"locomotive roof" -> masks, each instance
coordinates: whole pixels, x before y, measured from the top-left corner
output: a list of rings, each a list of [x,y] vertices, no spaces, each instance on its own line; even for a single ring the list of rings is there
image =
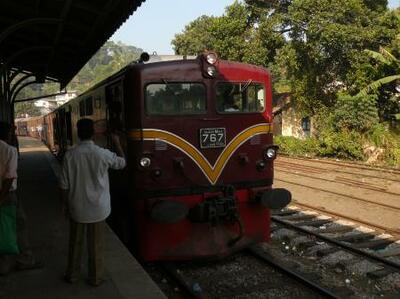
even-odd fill
[[[200,57],[195,57],[197,58],[175,60],[161,61],[152,61],[143,63],[139,63],[135,61],[129,64],[109,77],[103,80],[91,87],[87,90],[77,96],[76,98],[81,97],[90,92],[105,84],[110,83],[117,80],[125,74],[128,70],[133,69],[137,70],[142,71],[149,69],[156,69],[162,67],[168,68],[169,66],[178,65],[199,65],[200,61]],[[219,60],[219,66],[229,67],[234,68],[242,68],[240,69],[256,72],[266,72],[270,75],[269,70],[263,67],[244,63],[240,62],[223,60]],[[65,102],[61,107],[65,107],[70,102]]]

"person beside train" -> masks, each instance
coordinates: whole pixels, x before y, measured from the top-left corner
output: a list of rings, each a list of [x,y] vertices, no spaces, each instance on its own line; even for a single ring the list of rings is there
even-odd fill
[[[13,270],[24,270],[42,267],[42,264],[35,259],[28,238],[26,226],[26,215],[23,208],[21,200],[18,199],[17,194],[17,178],[18,156],[18,152],[16,147],[9,145],[12,141],[12,131],[13,127],[9,124],[5,122],[0,122],[0,205],[16,205],[16,225],[17,243],[20,254],[12,255],[0,255],[0,275],[4,275],[7,274]]]
[[[88,283],[95,286],[100,285],[104,279],[104,245],[105,219],[109,216],[111,211],[109,185],[108,169],[123,169],[126,164],[124,153],[117,135],[111,134],[116,154],[93,143],[94,131],[94,125],[91,119],[81,119],[77,123],[78,136],[80,140],[79,144],[65,153],[59,185],[61,190],[64,210],[70,221],[69,249],[67,270],[64,277],[67,282],[74,283],[79,279],[85,229],[87,232],[88,266]]]

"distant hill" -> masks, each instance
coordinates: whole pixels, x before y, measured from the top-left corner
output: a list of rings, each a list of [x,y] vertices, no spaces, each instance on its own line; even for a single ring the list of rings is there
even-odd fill
[[[116,72],[131,62],[139,59],[140,55],[143,51],[142,49],[132,46],[123,44],[122,42],[115,43],[112,41],[108,41],[103,46],[87,63],[74,78],[68,86],[67,88],[71,90],[75,90],[80,93]]]
[[[116,72],[131,62],[139,59],[140,55],[143,51],[143,50],[134,46],[124,44],[121,42],[108,41],[102,46],[73,79],[67,87],[67,90],[75,91],[79,94],[83,92],[92,86]],[[37,96],[55,93],[59,91],[59,84],[36,84],[27,87],[20,92],[17,99],[24,99]],[[34,106],[33,102],[25,102],[15,104],[15,109],[16,117],[26,113],[32,116],[36,116],[40,115],[40,110]]]

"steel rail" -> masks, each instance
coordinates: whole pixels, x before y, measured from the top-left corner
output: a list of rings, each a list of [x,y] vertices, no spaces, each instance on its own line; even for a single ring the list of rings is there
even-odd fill
[[[340,179],[335,180],[318,177],[313,176],[302,173],[295,173],[291,171],[289,167],[284,167],[280,165],[276,167],[279,168],[286,168],[286,170],[280,169],[278,171],[298,176],[301,176],[313,179],[320,180],[332,183],[341,184],[357,188],[360,188],[373,191],[387,194],[396,196],[400,196],[400,193],[393,192],[387,191],[383,188],[371,186],[368,186],[368,184],[363,183],[355,181],[350,180],[346,181],[346,178]]]
[[[303,170],[311,172],[320,173],[322,170],[335,172],[352,175],[360,175],[360,173],[342,170],[340,169],[327,169],[320,166],[312,166],[295,163],[281,160],[278,160],[273,163],[277,166],[282,165],[292,165],[300,170]],[[396,182],[400,182],[400,179],[396,179],[387,177],[381,177],[374,175],[362,173],[363,178],[364,177],[378,179],[392,181]],[[325,162],[321,162],[322,165]],[[285,158],[288,159],[293,159],[291,158]],[[295,159],[297,158],[292,158]],[[311,161],[313,160],[308,160]],[[380,170],[375,170],[378,171]]]
[[[163,262],[162,265],[164,269],[184,290],[186,294],[192,298],[199,299],[205,299],[208,297],[203,293],[194,291],[192,287],[178,272],[175,265],[173,263],[167,262]]]
[[[371,166],[371,167],[364,165],[359,165],[355,163],[347,162],[338,162],[326,160],[317,160],[310,158],[294,157],[287,155],[281,154],[279,155],[284,157],[284,158],[300,160],[306,161],[310,161],[314,163],[322,163],[341,166],[344,167],[359,169],[362,169],[374,171],[378,171],[383,170],[391,172],[395,174],[399,174],[400,176],[400,169],[393,168],[387,167],[381,167]]]
[[[307,229],[299,227],[294,224],[284,220],[280,219],[275,216],[271,216],[271,219],[275,222],[279,223],[290,228],[307,234],[312,235],[320,239],[333,244],[344,249],[349,252],[364,256],[373,261],[381,263],[389,267],[397,272],[400,271],[400,264],[383,258],[376,255],[351,246],[344,243],[322,235]]]
[[[276,268],[280,271],[289,276],[300,282],[301,284],[305,285],[311,289],[328,298],[343,298],[335,294],[329,290],[315,283],[310,279],[301,275],[297,272],[285,266],[281,263],[276,263],[275,259],[255,246],[254,246],[249,249],[250,253],[262,260],[266,262]]]
[[[398,229],[394,229],[375,224],[370,223],[357,218],[351,217],[347,215],[324,209],[326,208],[321,207],[317,207],[302,203],[298,202],[296,199],[292,199],[292,204],[297,206],[301,206],[330,215],[350,220],[360,224],[366,225],[366,226],[381,230],[383,232],[390,233],[400,238],[400,230]]]

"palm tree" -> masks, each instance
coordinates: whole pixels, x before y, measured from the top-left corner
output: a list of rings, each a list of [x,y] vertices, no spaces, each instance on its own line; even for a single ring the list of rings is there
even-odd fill
[[[381,86],[398,80],[400,81],[400,60],[393,55],[387,50],[380,46],[379,52],[369,50],[365,50],[371,57],[380,62],[386,65],[391,67],[395,70],[395,74],[377,80],[369,84],[363,89],[359,93],[358,95],[364,96],[371,92],[376,92]]]

